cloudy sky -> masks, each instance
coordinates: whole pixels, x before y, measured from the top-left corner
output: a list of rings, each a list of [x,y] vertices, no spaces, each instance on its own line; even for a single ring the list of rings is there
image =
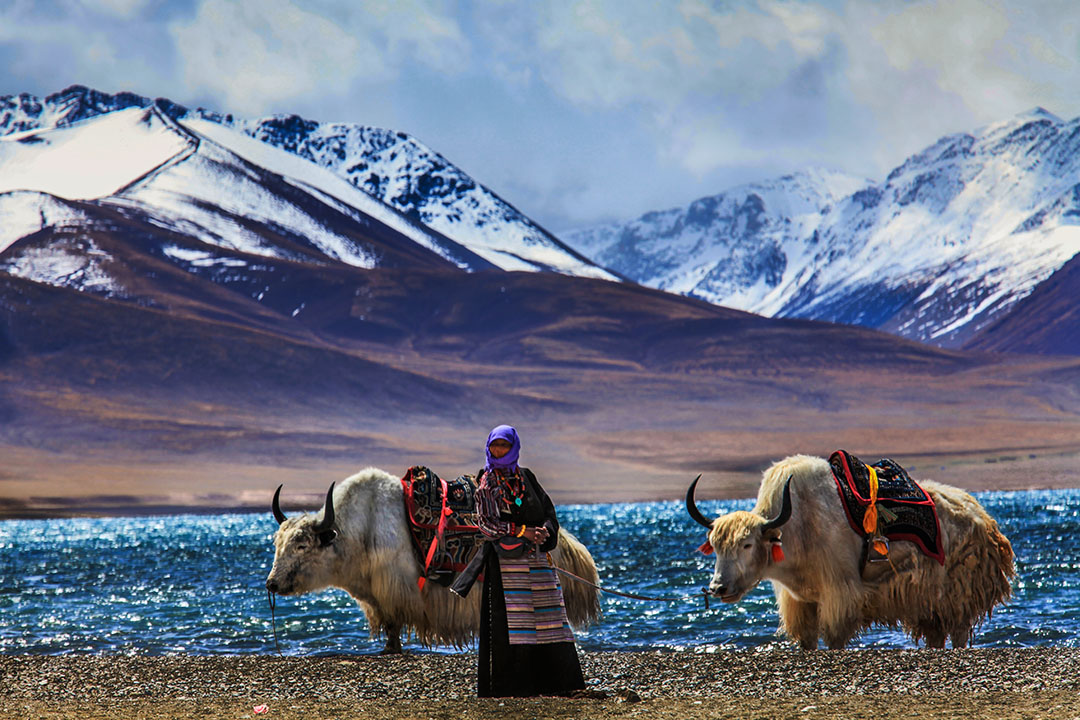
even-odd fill
[[[554,232],[688,203],[736,185],[817,164],[881,181],[891,168],[946,133],[971,130],[1040,106],[1068,120],[1080,114],[1080,4],[1071,0],[831,1],[582,0],[475,0],[467,2],[428,0],[0,0],[0,96],[24,92],[43,96],[77,83],[111,93],[123,90],[252,117],[278,113],[392,128],[412,134]]]

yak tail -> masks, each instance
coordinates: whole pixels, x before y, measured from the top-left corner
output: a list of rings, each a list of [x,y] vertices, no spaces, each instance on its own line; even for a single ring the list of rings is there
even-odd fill
[[[1004,578],[1010,579],[1016,576],[1014,552],[1010,542],[1000,531],[995,520],[988,533],[991,544],[995,546],[997,551],[996,555],[998,563],[998,568]]]
[[[561,575],[559,579],[562,588],[565,606],[569,622],[577,628],[584,628],[600,617],[600,591],[576,580]],[[587,548],[570,533],[560,527],[557,547],[551,553],[552,560],[555,565],[594,584],[600,584],[594,560]]]

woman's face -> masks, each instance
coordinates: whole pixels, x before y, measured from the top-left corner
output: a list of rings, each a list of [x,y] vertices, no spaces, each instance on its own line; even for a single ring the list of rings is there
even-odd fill
[[[490,454],[495,458],[501,458],[507,454],[512,447],[511,443],[505,439],[497,438],[490,443],[488,447]]]

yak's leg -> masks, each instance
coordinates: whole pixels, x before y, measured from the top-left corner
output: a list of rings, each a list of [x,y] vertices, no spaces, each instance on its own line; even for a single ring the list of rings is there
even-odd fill
[[[784,589],[780,589],[777,593],[782,629],[790,637],[797,641],[803,650],[817,650],[819,636],[818,607],[816,603],[800,601]]]
[[[945,636],[934,631],[925,634],[926,643],[929,648],[942,649],[945,647]]]
[[[949,623],[948,636],[949,640],[953,641],[953,648],[967,648],[974,634],[974,628],[966,623],[960,623],[955,622]]]
[[[401,627],[397,625],[385,625],[385,631],[387,639],[384,649],[379,653],[383,655],[400,654],[403,652],[400,636]]]
[[[950,633],[950,640],[954,649],[967,647],[973,634],[970,629],[958,629]]]
[[[839,627],[826,629],[823,633],[825,643],[828,648],[834,650],[843,649],[858,632],[857,627],[851,626],[846,627]]]
[[[821,634],[826,645],[830,649],[843,649],[851,639],[857,635],[860,628],[860,615],[861,599],[857,602],[853,602],[851,598],[859,598],[857,591],[852,587],[846,594],[842,590],[832,594],[823,602],[819,604],[819,621],[821,628]]]
[[[922,619],[917,626],[918,632],[925,640],[927,647],[938,649],[944,649],[947,635],[939,619],[935,617]]]

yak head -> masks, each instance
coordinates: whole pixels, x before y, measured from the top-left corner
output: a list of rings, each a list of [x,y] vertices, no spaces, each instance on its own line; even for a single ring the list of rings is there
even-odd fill
[[[305,514],[287,518],[280,508],[279,498],[281,486],[277,488],[272,501],[273,514],[279,525],[274,537],[275,551],[274,563],[266,581],[266,587],[271,592],[282,595],[297,595],[326,587],[333,572],[333,566],[337,556],[333,495],[334,487],[332,482],[328,491],[321,513]]]
[[[708,589],[709,593],[727,603],[736,603],[759,583],[772,563],[782,560],[780,545],[781,527],[789,520],[791,512],[790,477],[784,487],[782,508],[776,518],[768,519],[752,512],[736,511],[710,521],[697,508],[693,494],[700,475],[690,484],[686,497],[687,509],[692,518],[709,530],[707,543],[700,548],[707,554],[716,552],[715,570]]]

